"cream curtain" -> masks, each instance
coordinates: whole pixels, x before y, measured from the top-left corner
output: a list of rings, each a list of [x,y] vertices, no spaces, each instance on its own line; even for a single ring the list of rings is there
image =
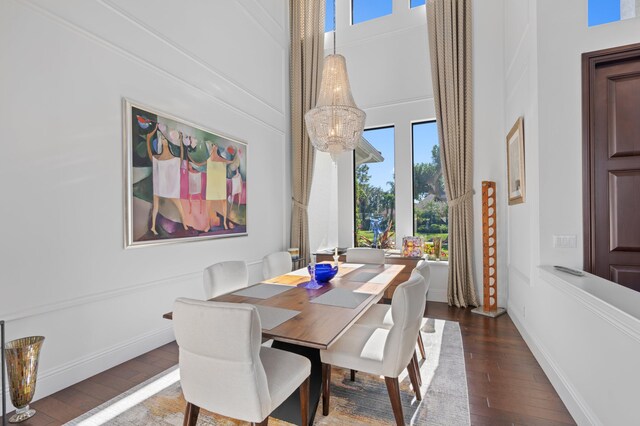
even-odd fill
[[[292,153],[292,207],[291,230],[291,247],[300,247],[300,257],[308,263],[310,254],[307,210],[312,183],[315,154],[314,149],[310,142],[304,122],[304,114],[315,106],[321,80],[324,51],[324,32],[325,2],[316,0],[290,0],[291,49],[290,58],[291,133]]]
[[[473,170],[472,105],[472,0],[427,0],[427,15],[434,98],[439,135],[441,143],[441,159],[449,208],[448,222],[449,226],[449,262],[448,303],[458,307],[479,306],[473,279]]]

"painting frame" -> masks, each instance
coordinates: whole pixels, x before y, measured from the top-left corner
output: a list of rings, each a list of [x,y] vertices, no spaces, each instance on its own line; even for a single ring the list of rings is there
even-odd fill
[[[248,236],[247,215],[247,193],[246,178],[248,158],[248,143],[238,139],[181,118],[153,107],[129,98],[122,97],[123,127],[124,205],[124,249],[199,241],[209,241],[213,239]],[[236,197],[238,205],[237,209],[239,214],[241,200],[244,201],[243,210],[244,222],[243,226],[235,226],[229,230],[225,229],[232,223],[229,217],[228,200],[222,203],[225,207],[225,213],[220,221],[224,229],[220,232],[197,230],[188,226],[186,218],[182,216],[182,211],[178,208],[184,229],[189,228],[194,235],[186,235],[166,236],[149,239],[136,238],[136,225],[139,236],[140,230],[136,223],[140,221],[136,214],[141,214],[137,209],[136,204],[140,204],[135,193],[134,185],[139,174],[134,172],[134,160],[137,156],[134,152],[134,131],[135,125],[133,115],[135,110],[139,110],[145,113],[156,116],[159,123],[161,119],[173,123],[184,129],[192,129],[195,134],[212,136],[213,142],[202,140],[197,148],[205,144],[210,148],[217,147],[216,154],[220,154],[219,149],[221,145],[237,147],[236,152],[238,156],[242,153],[242,164],[237,166],[235,174],[240,175],[240,167],[244,176],[240,177],[242,192]],[[208,206],[208,195],[205,175],[202,179],[202,194],[207,193],[206,197],[196,199],[202,206],[207,205],[206,215],[209,215]],[[183,161],[182,153],[184,147],[180,143],[180,163],[189,162],[190,157]],[[153,176],[154,166],[150,166],[151,172],[147,177],[155,183]],[[169,147],[169,142],[163,137],[158,137],[165,146]],[[225,177],[225,185],[228,192],[230,178]],[[217,155],[230,165],[231,160]],[[177,146],[173,144],[167,152],[171,152]],[[154,203],[156,198],[154,191],[153,196]],[[160,211],[155,216],[162,216]],[[233,210],[233,194],[231,206]],[[223,150],[222,155],[228,155]],[[191,203],[191,193],[188,201]],[[180,199],[180,205],[185,200]],[[180,131],[181,142],[183,136]],[[152,165],[154,159],[150,159]],[[155,146],[160,145],[159,141]]]
[[[526,181],[525,158],[524,123],[524,119],[521,115],[513,125],[506,138],[507,160],[507,183],[508,205],[517,205],[525,202],[526,196]]]

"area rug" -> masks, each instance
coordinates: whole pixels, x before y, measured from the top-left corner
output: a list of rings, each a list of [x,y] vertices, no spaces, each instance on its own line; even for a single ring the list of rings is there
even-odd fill
[[[400,376],[402,404],[406,425],[469,425],[470,421],[466,374],[460,328],[457,322],[428,319],[421,330],[427,354],[427,360],[420,360],[420,368],[423,381],[422,389],[423,401],[416,401],[406,372]],[[182,426],[185,402],[181,392],[178,367],[174,367],[71,421],[67,425],[89,426],[108,425],[129,425]],[[384,379],[359,372],[355,382],[350,381],[350,371],[334,368],[332,373],[331,410],[328,416],[323,416],[320,401],[314,424],[319,426],[350,425],[391,425],[395,423]],[[247,424],[201,410],[198,425],[226,426]],[[288,423],[271,418],[268,424],[282,426]]]

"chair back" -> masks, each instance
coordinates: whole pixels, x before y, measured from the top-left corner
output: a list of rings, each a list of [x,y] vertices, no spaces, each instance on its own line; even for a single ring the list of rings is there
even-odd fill
[[[421,260],[416,266],[415,270],[417,270],[423,277],[426,283],[426,288],[425,295],[427,294],[430,286],[431,274],[430,266],[427,261],[423,260]]]
[[[393,295],[391,309],[393,324],[389,332],[385,345],[383,359],[383,365],[384,375],[388,377],[397,377],[406,367],[415,350],[415,346],[424,313],[426,298],[426,284],[421,274],[414,270],[408,281],[398,285]]]
[[[369,248],[348,248],[346,254],[346,262],[349,263],[376,264],[382,265],[385,264],[385,253],[383,249]]]
[[[244,288],[248,286],[248,269],[245,261],[226,261],[211,265],[204,270],[203,279],[205,298],[210,299],[220,295]]]
[[[263,258],[263,277],[265,280],[268,279],[291,272],[292,268],[292,258],[290,253],[285,251],[286,252],[278,252],[272,253],[268,255]]]
[[[226,416],[247,421],[264,418],[270,413],[271,401],[265,371],[260,359],[261,333],[261,324],[256,307],[252,305],[215,302],[180,298],[175,301],[173,311],[173,323],[176,340],[179,347],[179,364],[182,390],[187,401],[207,410]]]

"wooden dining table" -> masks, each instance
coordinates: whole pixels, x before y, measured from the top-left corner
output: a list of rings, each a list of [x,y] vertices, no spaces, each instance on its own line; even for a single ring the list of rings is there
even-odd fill
[[[310,424],[312,424],[320,397],[321,387],[321,364],[319,350],[328,348],[344,334],[370,306],[378,302],[394,278],[403,271],[406,265],[380,265],[340,263],[337,275],[318,289],[307,289],[310,278],[306,268],[300,269],[256,284],[248,288],[269,284],[273,284],[291,287],[287,290],[266,299],[241,295],[236,291],[213,298],[212,301],[234,303],[244,303],[256,305],[260,312],[260,306],[298,312],[293,317],[270,329],[262,329],[263,339],[273,339],[272,347],[298,353],[310,359],[312,366],[310,385]],[[294,392],[290,398],[272,413],[272,417],[300,425],[300,416],[298,392]],[[318,303],[313,300],[335,289],[344,294],[352,292],[359,302],[357,306],[342,307],[331,304]],[[163,318],[172,319],[172,313],[163,314]]]

